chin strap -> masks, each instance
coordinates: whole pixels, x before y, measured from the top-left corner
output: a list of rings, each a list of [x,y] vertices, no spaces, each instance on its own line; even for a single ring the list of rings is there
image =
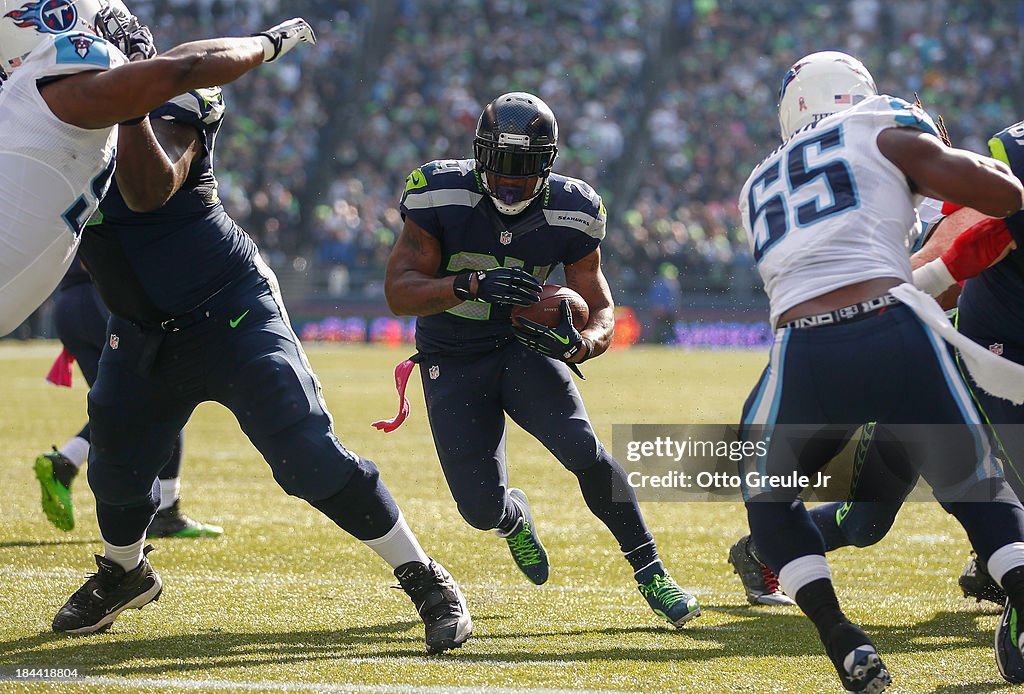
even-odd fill
[[[373,422],[372,426],[387,433],[391,433],[401,426],[410,413],[411,407],[406,395],[407,386],[413,368],[424,359],[421,354],[417,353],[395,367],[394,373],[396,388],[399,399],[399,410],[394,418]]]
[[[73,355],[65,348],[64,348],[53,363],[46,377],[47,381],[57,386],[72,387],[72,369],[75,359]]]

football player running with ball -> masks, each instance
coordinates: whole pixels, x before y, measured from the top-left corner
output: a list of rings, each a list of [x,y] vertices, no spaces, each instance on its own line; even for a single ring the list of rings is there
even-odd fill
[[[577,478],[588,508],[610,529],[633,569],[640,591],[656,614],[678,627],[701,613],[697,599],[679,587],[665,569],[621,467],[597,438],[569,369],[603,353],[610,345],[614,324],[612,296],[601,269],[600,243],[605,234],[606,214],[600,197],[588,183],[551,172],[557,151],[558,127],[551,109],[537,96],[517,91],[499,96],[485,107],[477,123],[473,159],[431,161],[410,173],[400,206],[405,225],[386,265],[385,293],[394,314],[417,316],[416,341],[429,422],[442,468],[461,515],[474,528],[493,531],[506,540],[514,561],[532,583],[543,584],[549,577],[549,561],[524,491],[509,487],[505,460],[506,414],[538,440]],[[509,320],[512,308],[537,302],[542,283],[557,264],[564,264],[566,281],[590,306],[590,320],[579,331],[573,326],[568,304],[563,302],[561,323],[552,329],[524,320],[515,329]],[[613,501],[613,488],[626,498]]]
[[[741,214],[769,297],[775,337],[768,366],[743,407],[744,436],[770,441],[767,455],[747,463],[761,474],[814,474],[864,421],[908,446],[911,461],[931,487],[944,509],[961,522],[975,550],[1018,611],[1024,606],[1024,509],[1000,473],[965,384],[943,340],[956,344],[979,386],[1002,397],[1024,399],[1024,370],[958,335],[933,299],[913,286],[907,247],[918,222],[916,209],[922,195],[969,206],[996,218],[1015,214],[1024,204],[1024,189],[1003,162],[945,146],[928,114],[902,100],[877,93],[872,77],[860,62],[844,53],[826,52],[803,57],[787,73],[780,93],[779,116],[783,142],[754,169],[740,193]],[[760,557],[812,622],[846,690],[878,692],[887,688],[891,677],[866,633],[846,618],[837,600],[821,534],[794,489],[746,489],[748,521]],[[1002,627],[995,650],[1000,669],[1020,657],[1020,642],[1000,648]]]

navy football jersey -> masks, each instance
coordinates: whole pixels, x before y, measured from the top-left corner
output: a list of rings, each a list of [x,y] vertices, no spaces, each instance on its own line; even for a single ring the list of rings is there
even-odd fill
[[[1012,228],[1011,233],[1017,245],[1001,262],[987,269],[976,277],[965,282],[959,301],[958,330],[986,347],[995,343],[1002,345],[1005,350],[1020,355],[1024,350],[1024,235]],[[995,135],[988,143],[993,156],[1007,164],[1018,178],[1024,176],[1024,121],[1007,128]]]
[[[220,87],[190,91],[173,99],[150,113],[150,120],[162,119],[197,128],[203,152],[193,161],[184,185],[159,210],[143,213],[133,212],[126,205],[115,182],[100,207],[102,223],[90,227],[81,252],[105,301],[115,314],[143,323],[152,323],[182,314],[194,308],[249,269],[256,250],[255,244],[226,213],[217,194],[217,183],[214,171],[214,150],[225,109]]]
[[[78,285],[91,283],[92,279],[86,270],[82,265],[76,253],[76,256],[58,285],[59,289],[64,290]]]
[[[442,277],[470,270],[498,267],[522,267],[543,283],[557,265],[574,263],[596,250],[605,234],[606,214],[600,196],[584,181],[552,173],[544,189],[522,213],[514,216],[503,215],[498,212],[484,189],[473,159],[432,161],[416,169],[408,176],[401,204],[403,219],[408,217],[437,239],[441,245],[442,259],[437,276]],[[512,306],[466,301],[442,313],[417,318],[416,331],[417,350],[426,353],[479,353],[494,349],[513,339],[510,317]]]

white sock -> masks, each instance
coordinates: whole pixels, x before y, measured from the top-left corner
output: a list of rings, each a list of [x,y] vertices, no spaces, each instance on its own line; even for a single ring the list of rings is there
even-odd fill
[[[118,564],[126,570],[124,571],[130,571],[139,566],[143,559],[143,547],[145,543],[145,536],[133,544],[126,546],[119,546],[113,545],[104,540],[104,554],[105,558]]]
[[[90,446],[89,442],[79,436],[75,436],[60,448],[59,452],[73,464],[76,468],[81,466],[87,460]]]
[[[362,541],[394,569],[413,560],[428,565],[430,560],[421,547],[400,512],[399,518],[391,530],[383,536],[376,539]]]
[[[825,557],[821,555],[805,555],[789,562],[781,568],[778,574],[779,583],[787,594],[794,598],[800,589],[811,582],[823,578],[832,581],[832,576],[830,568]]]
[[[157,511],[162,511],[171,507],[180,498],[180,485],[181,487],[180,477],[169,479],[159,479],[159,483],[161,495],[161,500]]]
[[[1002,587],[1002,580],[1006,573],[1012,569],[1018,566],[1024,565],[1024,542],[1015,542],[1006,545],[996,550],[989,559],[987,564],[988,572],[997,583]]]

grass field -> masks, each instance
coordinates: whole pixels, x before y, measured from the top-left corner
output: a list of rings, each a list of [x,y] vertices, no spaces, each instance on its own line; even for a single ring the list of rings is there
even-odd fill
[[[31,464],[35,456],[77,431],[85,417],[85,390],[79,377],[71,391],[46,385],[42,379],[58,349],[56,343],[2,343],[0,355],[0,675],[29,667],[78,668],[77,682],[37,683],[33,689],[57,691],[446,691],[450,689],[670,691],[839,691],[838,682],[809,622],[794,608],[750,608],[726,559],[727,548],[746,528],[742,505],[726,503],[645,503],[644,510],[670,571],[701,598],[704,615],[679,632],[656,620],[637,591],[611,537],[586,510],[573,477],[531,439],[511,425],[508,441],[511,481],[527,490],[553,564],[550,582],[532,587],[512,564],[503,541],[467,526],[459,517],[439,470],[426,423],[419,386],[412,386],[413,416],[399,432],[385,436],[368,425],[395,412],[391,367],[407,353],[379,348],[311,348],[308,354],[323,383],[341,440],[376,463],[427,551],[442,561],[460,582],[474,617],[475,635],[462,649],[440,657],[423,656],[422,625],[383,562],[303,502],[284,495],[229,413],[214,404],[200,407],[187,429],[183,500],[186,512],[226,527],[219,540],[160,540],[151,559],[166,583],[160,602],[122,615],[107,634],[75,638],[49,632],[54,612],[95,567],[92,555],[101,549],[90,492],[81,478],[74,489],[79,524],[71,534],[51,528],[41,513]],[[889,538],[870,550],[841,550],[831,557],[839,593],[849,615],[872,634],[895,679],[895,691],[984,692],[1002,688],[990,646],[998,613],[960,598],[955,581],[968,554],[961,530],[934,504],[908,503]],[[733,422],[766,357],[761,353],[696,353],[647,348],[610,354],[586,366],[587,380],[581,387],[598,431],[609,444],[613,423]],[[22,691],[28,684],[0,681],[0,690]]]

